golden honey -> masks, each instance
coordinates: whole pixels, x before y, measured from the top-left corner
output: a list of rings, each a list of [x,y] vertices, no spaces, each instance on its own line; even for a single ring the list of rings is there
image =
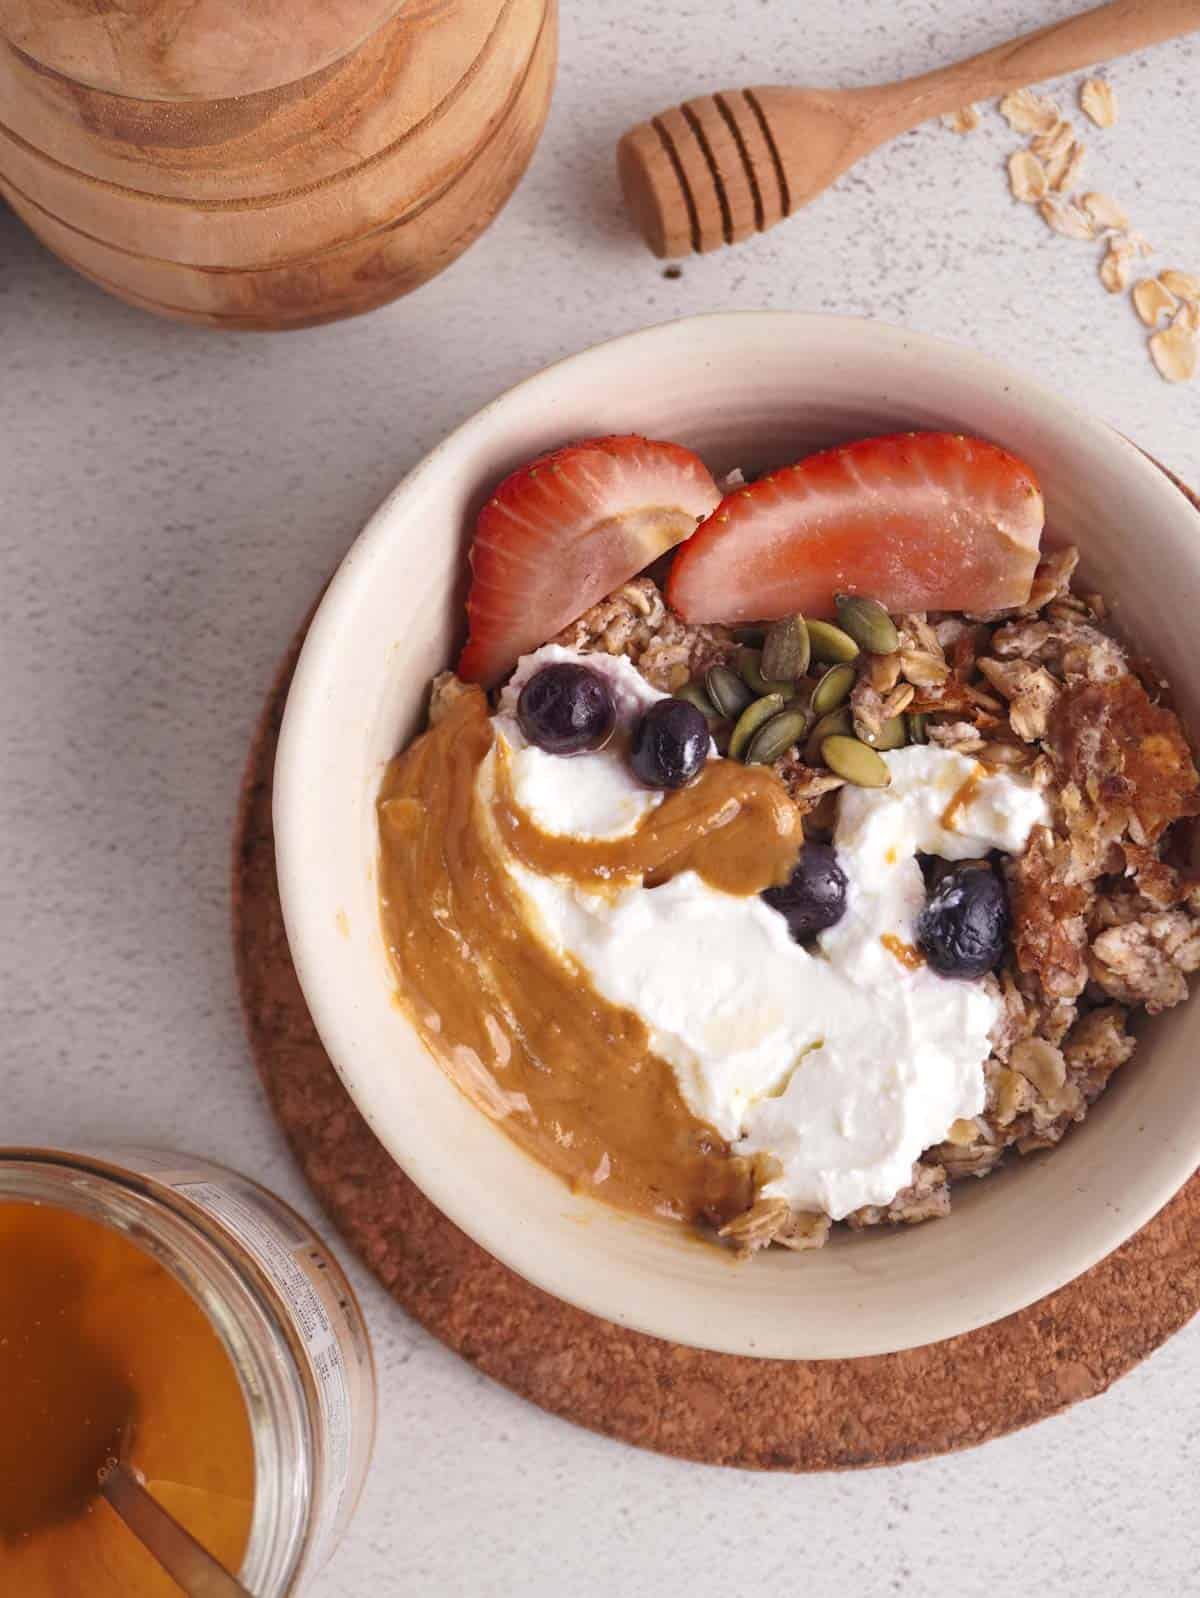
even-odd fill
[[[374,1366],[361,1312],[341,1267],[306,1221],[257,1184],[209,1160],[138,1148],[88,1152],[0,1148],[0,1598],[178,1598],[178,1590],[99,1495],[98,1472],[113,1455],[126,1460],[165,1509],[259,1598],[290,1598],[327,1559],[354,1510],[370,1458],[375,1418]]]
[[[231,1571],[240,1569],[253,1518],[254,1454],[250,1423],[235,1369],[203,1309],[161,1264],[115,1229],[90,1218],[41,1204],[0,1202],[0,1393],[4,1393],[0,1446],[0,1592],[48,1598],[178,1598],[178,1589],[97,1494],[97,1472],[107,1456],[123,1451],[158,1501]]]

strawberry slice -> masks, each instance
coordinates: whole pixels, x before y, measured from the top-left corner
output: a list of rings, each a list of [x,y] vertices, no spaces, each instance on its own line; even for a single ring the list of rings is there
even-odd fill
[[[681,446],[631,435],[605,437],[576,444],[551,452],[508,476],[480,511],[470,558],[472,582],[467,602],[470,633],[457,670],[464,680],[492,684],[514,665],[519,656],[538,646],[691,533],[720,501],[720,491],[699,457]]]
[[[1029,599],[1044,519],[1043,498],[1033,473],[1018,458],[983,440],[948,434],[913,433],[862,440],[814,455],[729,494],[674,559],[667,587],[668,603],[689,623],[770,620],[793,614],[831,617],[836,592],[870,595],[895,612],[933,609],[985,612],[1022,604]]]

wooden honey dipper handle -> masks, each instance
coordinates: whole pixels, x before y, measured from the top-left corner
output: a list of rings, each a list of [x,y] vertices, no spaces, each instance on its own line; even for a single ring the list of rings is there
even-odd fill
[[[734,243],[775,224],[821,192],[852,164],[880,144],[936,115],[1200,29],[1200,0],[1113,0],[1106,4],[920,77],[857,90],[763,87],[726,91],[686,102],[629,130],[618,144],[618,169],[627,208],[650,248],[659,257],[676,257]]]

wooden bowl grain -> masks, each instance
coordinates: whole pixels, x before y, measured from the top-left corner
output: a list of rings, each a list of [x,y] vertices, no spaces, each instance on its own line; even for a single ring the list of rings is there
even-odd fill
[[[307,326],[365,312],[410,291],[449,264],[484,230],[506,201],[532,155],[548,111],[557,51],[557,0],[413,0],[398,8],[355,0],[321,8],[306,0],[280,0],[231,22],[227,0],[122,7],[125,25],[113,43],[96,31],[97,8],[80,0],[0,0],[0,192],[46,245],[85,276],[132,304],[171,317],[214,327],[267,330]],[[78,30],[51,24],[65,13],[76,18]],[[178,33],[165,26],[164,11],[178,11]]]

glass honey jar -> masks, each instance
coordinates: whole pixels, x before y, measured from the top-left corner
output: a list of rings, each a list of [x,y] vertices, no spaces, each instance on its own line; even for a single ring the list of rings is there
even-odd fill
[[[107,1457],[120,1452],[165,1507],[258,1598],[290,1598],[327,1559],[356,1507],[374,1441],[376,1392],[372,1354],[359,1306],[340,1266],[304,1220],[259,1185],[209,1161],[139,1149],[74,1152],[0,1148],[0,1584],[0,1591],[33,1598],[177,1598],[178,1590],[97,1493],[97,1471]]]

